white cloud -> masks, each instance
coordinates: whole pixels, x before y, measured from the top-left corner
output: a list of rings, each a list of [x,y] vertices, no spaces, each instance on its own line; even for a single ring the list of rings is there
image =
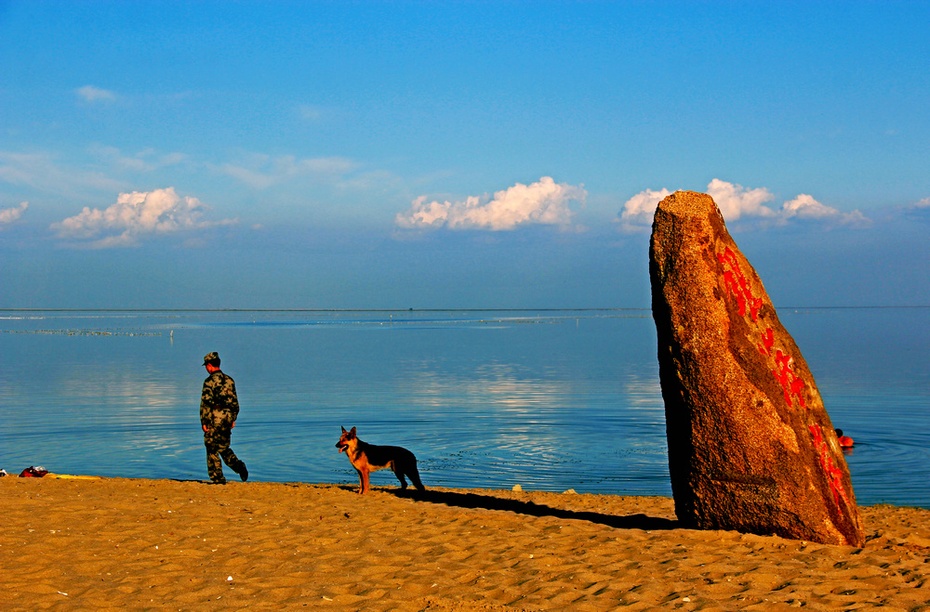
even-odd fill
[[[901,212],[904,218],[911,220],[916,220],[924,223],[930,220],[930,197],[925,197],[911,204],[902,207]]]
[[[140,172],[152,172],[167,167],[176,166],[187,161],[189,156],[177,152],[169,153],[160,153],[151,148],[145,148],[134,154],[125,154],[117,147],[95,144],[88,147],[88,153],[106,162],[119,171]]]
[[[101,102],[107,102],[115,100],[116,96],[114,92],[89,85],[86,85],[75,90],[78,96],[86,102],[90,103]]]
[[[147,192],[120,193],[116,203],[104,209],[84,207],[80,213],[50,226],[61,238],[89,242],[90,246],[98,248],[134,246],[145,237],[188,232],[213,226],[235,224],[237,220],[203,221],[201,212],[205,207],[197,198],[189,197],[180,198],[171,187]]]
[[[832,207],[827,206],[818,201],[808,194],[799,194],[797,197],[783,204],[779,214],[779,218],[785,220],[793,218],[803,219],[826,220],[841,224],[852,225],[868,224],[869,220],[858,210],[848,213],[844,213]]]
[[[651,226],[658,203],[672,193],[667,189],[655,190],[647,189],[626,201],[620,219],[625,230],[634,231]]]
[[[4,209],[0,209],[0,229],[3,225],[13,223],[22,217],[23,213],[28,209],[29,203],[24,201],[22,202],[16,207]]]
[[[748,189],[739,184],[731,183],[715,178],[708,184],[706,193],[713,198],[725,220],[730,222],[745,218],[753,218],[767,223],[784,224],[792,220],[812,220],[849,225],[867,225],[870,221],[858,210],[846,213],[825,205],[808,194],[801,194],[786,202],[778,209],[765,205],[776,198],[766,187]],[[638,231],[648,228],[651,224],[658,203],[671,192],[667,189],[656,191],[647,189],[629,199],[624,205],[620,215],[620,222],[625,231]]]
[[[770,217],[775,215],[775,211],[763,205],[776,197],[766,188],[747,189],[740,185],[723,181],[715,178],[707,185],[707,192],[715,201],[727,221],[734,221],[743,216],[751,216]]]
[[[512,230],[520,226],[537,224],[570,227],[573,214],[568,204],[573,201],[584,203],[587,194],[583,187],[554,182],[551,177],[542,177],[538,182],[528,185],[518,183],[508,189],[496,192],[492,197],[469,196],[463,201],[450,202],[428,201],[424,195],[412,201],[410,211],[396,214],[395,222],[400,228],[419,229],[437,229],[443,227],[456,230],[471,229],[499,231]]]
[[[53,193],[63,196],[73,197],[77,195],[82,196],[100,191],[114,192],[120,189],[120,182],[98,172],[72,168],[62,165],[51,155],[44,153],[24,153],[0,151],[0,180],[17,185],[25,185],[46,193]]]
[[[234,164],[226,164],[220,167],[220,171],[256,189],[265,189],[289,180],[307,176],[330,181],[348,174],[356,168],[357,163],[342,157],[297,158],[293,156],[282,156],[275,158],[265,155],[252,155],[244,163]]]

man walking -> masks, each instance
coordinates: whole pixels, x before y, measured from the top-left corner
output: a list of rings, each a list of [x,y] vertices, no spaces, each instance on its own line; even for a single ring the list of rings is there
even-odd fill
[[[203,385],[200,409],[200,418],[204,435],[204,442],[206,449],[208,473],[212,484],[227,484],[223,473],[221,459],[245,482],[248,478],[247,466],[238,458],[230,447],[231,431],[234,427],[239,411],[239,407],[234,380],[219,369],[221,361],[217,352],[211,352],[204,357],[204,366],[209,374]]]

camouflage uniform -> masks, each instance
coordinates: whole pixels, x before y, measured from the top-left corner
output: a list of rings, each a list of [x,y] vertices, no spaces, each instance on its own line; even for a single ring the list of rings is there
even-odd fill
[[[239,412],[239,408],[234,379],[217,369],[209,375],[204,382],[200,407],[200,418],[202,426],[206,428],[204,439],[206,450],[208,474],[213,483],[226,483],[223,473],[221,459],[245,481],[248,476],[246,465],[238,458],[230,447],[231,431]],[[214,360],[218,366],[219,358],[216,353],[210,353],[205,358],[205,364]]]

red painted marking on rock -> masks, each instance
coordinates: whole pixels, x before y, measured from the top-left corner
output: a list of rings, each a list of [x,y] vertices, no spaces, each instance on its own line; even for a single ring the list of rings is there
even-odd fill
[[[774,334],[772,328],[767,328],[762,335],[762,340],[759,344],[758,347],[760,351],[763,355],[769,355],[772,348],[774,344]]]
[[[757,321],[763,299],[754,295],[748,279],[741,271],[736,253],[727,246],[723,252],[717,254],[717,258],[723,269],[722,274],[724,285],[736,301],[740,316],[747,317],[747,312],[753,322]],[[785,400],[791,407],[796,400],[799,407],[805,408],[806,404],[803,394],[805,383],[793,369],[791,356],[778,349],[775,354],[776,368],[772,371],[783,390]],[[770,327],[765,329],[757,346],[761,354],[770,356],[775,343],[774,332]]]
[[[792,368],[792,357],[779,349],[776,351],[775,360],[777,366],[773,373],[783,390],[785,399],[789,406],[793,405],[795,398],[800,407],[805,408],[806,406],[804,398],[802,394],[805,384]]]
[[[819,459],[821,467],[824,472],[827,476],[828,482],[836,505],[839,505],[841,498],[848,507],[850,503],[843,484],[843,473],[837,466],[830,453],[829,445],[825,439],[820,424],[811,424],[809,427]]]
[[[736,301],[740,316],[746,317],[748,313],[752,321],[756,322],[763,300],[754,296],[748,280],[739,268],[739,263],[735,253],[728,246],[723,253],[717,254],[717,259],[724,269],[722,274],[724,285],[728,292]],[[820,424],[808,425],[821,468],[826,475],[835,504],[839,505],[841,499],[847,506],[851,505],[843,484],[843,473],[837,466],[831,454],[829,445],[825,439]],[[785,400],[790,407],[797,401],[799,407],[807,408],[803,393],[806,385],[803,379],[799,377],[792,367],[793,360],[791,355],[777,348],[774,354],[775,368],[771,371],[783,390]],[[769,327],[762,332],[757,347],[762,355],[771,356],[775,344],[774,331]]]
[[[724,266],[730,268],[724,270],[723,276],[725,285],[729,291],[736,299],[740,316],[746,316],[747,310],[753,322],[757,320],[759,310],[762,304],[762,299],[753,295],[749,281],[741,271],[736,255],[730,248],[726,247],[723,253],[717,255],[718,261]]]

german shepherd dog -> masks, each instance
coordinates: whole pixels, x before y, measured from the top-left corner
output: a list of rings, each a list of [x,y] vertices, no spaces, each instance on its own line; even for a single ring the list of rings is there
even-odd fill
[[[341,436],[335,445],[341,453],[345,451],[352,465],[358,473],[360,480],[359,494],[365,494],[370,488],[369,476],[371,472],[390,467],[399,480],[403,491],[408,487],[404,476],[408,476],[419,492],[425,490],[418,473],[416,458],[412,452],[404,448],[395,446],[381,446],[366,443],[358,438],[355,427],[348,431],[343,426]]]

